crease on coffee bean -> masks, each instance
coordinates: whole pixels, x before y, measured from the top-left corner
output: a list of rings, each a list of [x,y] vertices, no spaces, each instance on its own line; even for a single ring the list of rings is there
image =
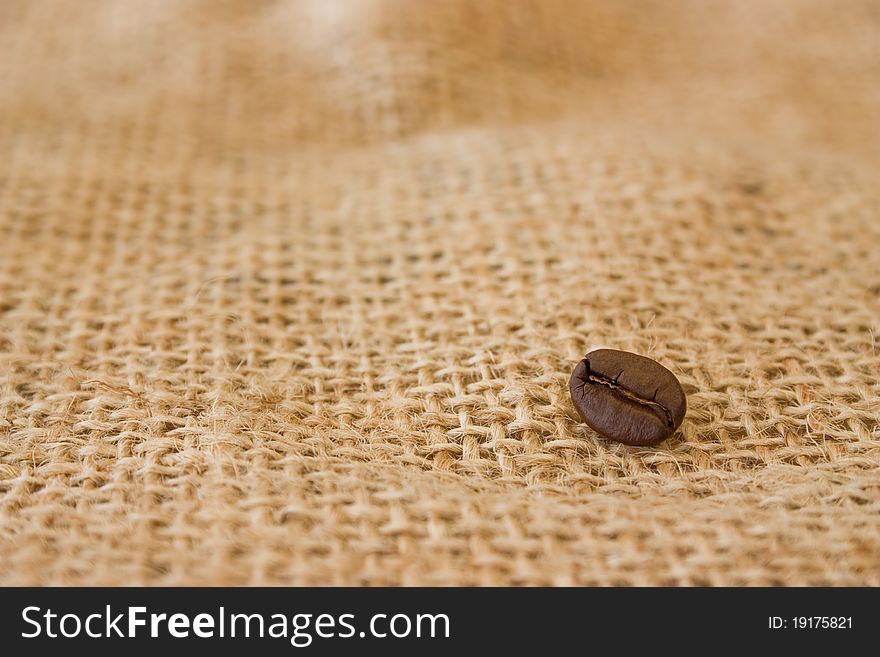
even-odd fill
[[[612,389],[621,396],[640,405],[646,406],[656,411],[658,408],[662,413],[661,418],[665,417],[666,423],[670,428],[674,427],[674,423],[671,412],[662,404],[653,400],[646,400],[617,382],[623,373],[623,370],[613,379],[593,373],[590,368],[589,361],[584,358],[586,373],[586,379],[582,376],[579,377],[582,383],[580,387],[582,400],[586,395],[586,384],[591,383],[603,385]]]

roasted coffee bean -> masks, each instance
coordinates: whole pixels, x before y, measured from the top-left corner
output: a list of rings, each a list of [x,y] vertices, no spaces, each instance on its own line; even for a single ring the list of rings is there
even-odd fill
[[[686,397],[676,377],[667,369],[655,361],[639,355],[618,350],[600,349],[589,353],[576,366],[569,383],[570,391],[576,410],[585,423],[601,435],[625,444],[643,446],[654,445],[670,437],[680,425],[686,412]]]

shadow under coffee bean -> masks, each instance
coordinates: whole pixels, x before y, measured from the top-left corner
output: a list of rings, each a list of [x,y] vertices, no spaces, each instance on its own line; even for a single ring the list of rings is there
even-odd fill
[[[645,446],[654,445],[671,436],[680,425],[686,413],[686,397],[678,380],[670,371],[655,361],[633,353],[607,349],[600,349],[589,353],[576,366],[569,383],[573,403],[581,419],[602,436],[630,445]]]

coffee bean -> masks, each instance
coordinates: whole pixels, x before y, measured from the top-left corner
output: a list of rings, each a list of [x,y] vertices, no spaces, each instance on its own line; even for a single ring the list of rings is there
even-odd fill
[[[686,397],[676,377],[667,369],[655,361],[639,355],[618,350],[600,349],[589,353],[576,366],[569,383],[570,391],[576,410],[585,423],[601,435],[625,444],[643,446],[654,445],[670,437],[680,425],[686,412]]]

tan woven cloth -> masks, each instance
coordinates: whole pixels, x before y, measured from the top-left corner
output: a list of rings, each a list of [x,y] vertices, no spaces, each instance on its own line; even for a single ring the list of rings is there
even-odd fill
[[[880,584],[880,215],[876,190],[880,148],[880,17],[876,2],[403,2],[113,2],[25,0],[0,4],[0,582],[8,584],[355,584],[555,585],[576,584]],[[677,436],[656,448],[632,448],[602,440],[578,421],[567,391],[568,375],[585,352],[598,347],[626,349],[656,358],[679,377],[689,396],[689,412]]]

